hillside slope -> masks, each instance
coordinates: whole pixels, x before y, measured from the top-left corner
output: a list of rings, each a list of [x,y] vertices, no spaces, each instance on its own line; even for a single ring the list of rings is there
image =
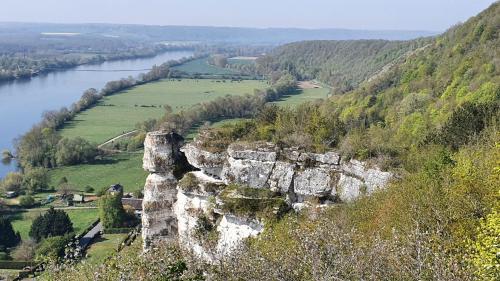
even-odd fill
[[[279,47],[274,50],[267,56],[258,60],[260,67],[269,70],[286,70],[295,75],[299,79],[317,79],[332,86],[337,93],[341,93],[353,89],[365,80],[379,71],[386,65],[402,57],[406,54],[426,44],[430,39],[418,39],[407,41],[363,40],[331,41],[307,41],[292,43]]]

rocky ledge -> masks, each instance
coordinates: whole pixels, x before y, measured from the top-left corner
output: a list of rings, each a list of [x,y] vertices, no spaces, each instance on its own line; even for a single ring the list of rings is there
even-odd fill
[[[298,210],[315,202],[324,205],[348,202],[384,187],[392,177],[391,173],[354,159],[344,160],[337,152],[315,153],[305,152],[295,148],[280,148],[271,143],[263,142],[247,143],[243,142],[233,143],[225,150],[209,151],[199,142],[189,143],[181,148],[183,141],[181,137],[174,133],[153,132],[146,136],[143,168],[150,172],[145,187],[143,205],[143,232],[144,246],[146,250],[157,240],[179,239],[181,245],[207,261],[212,261],[233,251],[243,239],[255,236],[262,232],[265,226],[263,218],[277,218],[292,207]],[[179,175],[174,176],[174,170],[178,172],[179,162],[186,160],[195,171],[185,171]]]

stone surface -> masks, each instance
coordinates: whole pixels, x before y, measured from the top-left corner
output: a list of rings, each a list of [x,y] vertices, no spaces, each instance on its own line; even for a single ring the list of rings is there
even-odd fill
[[[273,169],[275,162],[262,161],[243,159],[236,159],[229,157],[226,162],[222,171],[221,177],[227,184],[232,182],[240,184],[246,185],[253,188],[263,188],[268,187],[268,183],[267,183]]]
[[[340,178],[338,184],[336,188],[332,190],[332,195],[338,195],[339,199],[345,202],[351,201],[360,196],[364,191],[362,189],[364,184],[362,180],[349,176],[345,174],[340,174]]]
[[[275,164],[271,174],[269,178],[269,185],[270,189],[276,192],[288,193],[292,184],[295,171],[295,165],[289,162],[277,161]]]
[[[264,225],[259,222],[255,220],[245,218],[241,218],[230,214],[225,214],[217,228],[217,231],[219,231],[219,238],[217,246],[217,254],[222,257],[228,255],[245,239],[249,237],[254,237],[261,233],[264,229]]]
[[[189,163],[193,166],[201,170],[205,173],[216,177],[220,177],[221,175],[223,165],[226,158],[227,154],[226,152],[210,152],[203,149],[198,145],[194,143],[191,143],[184,146],[181,150],[185,155]]]
[[[306,196],[311,196],[322,197],[330,194],[334,184],[332,181],[331,171],[325,168],[317,167],[312,168],[308,168],[301,171],[297,171],[294,180],[294,192],[299,195]]]
[[[153,173],[162,173],[171,170],[172,166],[180,158],[180,148],[183,143],[183,138],[179,135],[175,133],[155,132],[151,132],[146,134],[144,145],[143,168],[147,171]]]

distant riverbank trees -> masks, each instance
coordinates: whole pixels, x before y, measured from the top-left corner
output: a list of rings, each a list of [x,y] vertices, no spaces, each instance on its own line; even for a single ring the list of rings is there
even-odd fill
[[[13,51],[4,53],[0,53],[0,82],[5,81],[13,80],[21,78],[29,78],[44,73],[56,70],[66,69],[86,64],[91,64],[100,63],[106,61],[151,57],[164,52],[178,50],[192,50],[193,47],[166,46],[166,45],[159,44],[148,46],[139,46],[124,48],[119,48],[114,51],[108,50],[95,53],[85,53],[85,49],[78,53],[70,53],[74,49],[69,49],[68,53],[61,54],[56,50],[49,50],[39,54],[32,54],[20,56]]]

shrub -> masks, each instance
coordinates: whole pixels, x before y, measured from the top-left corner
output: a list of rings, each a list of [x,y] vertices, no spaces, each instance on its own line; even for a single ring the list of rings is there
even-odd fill
[[[19,199],[19,205],[22,207],[27,208],[31,207],[35,204],[35,200],[32,196],[28,195],[24,195],[26,196],[21,196]]]
[[[42,240],[35,253],[37,261],[56,261],[63,257],[65,252],[65,248],[68,243],[72,240],[72,235],[66,235],[62,236],[49,237]]]
[[[140,190],[135,190],[133,193],[133,197],[136,198],[140,199],[144,197],[144,195],[142,191]]]
[[[178,186],[183,190],[187,192],[191,192],[198,189],[198,185],[201,183],[199,181],[195,175],[191,173],[187,173],[179,182]]]
[[[127,218],[127,215],[124,209],[121,201],[122,197],[121,193],[116,194],[106,194],[102,196],[99,200],[98,204],[99,212],[99,216],[104,228],[118,228],[124,226]]]
[[[68,215],[62,210],[57,210],[52,207],[44,214],[39,216],[33,221],[29,234],[35,241],[39,241],[44,238],[64,235],[68,233],[73,232],[73,225]]]
[[[16,246],[20,241],[21,240],[19,232],[15,232],[9,219],[5,218],[6,217],[0,217],[0,250],[3,250],[10,247]]]
[[[94,192],[94,188],[91,186],[87,185],[86,187],[85,185],[84,191],[87,193],[92,193]]]

